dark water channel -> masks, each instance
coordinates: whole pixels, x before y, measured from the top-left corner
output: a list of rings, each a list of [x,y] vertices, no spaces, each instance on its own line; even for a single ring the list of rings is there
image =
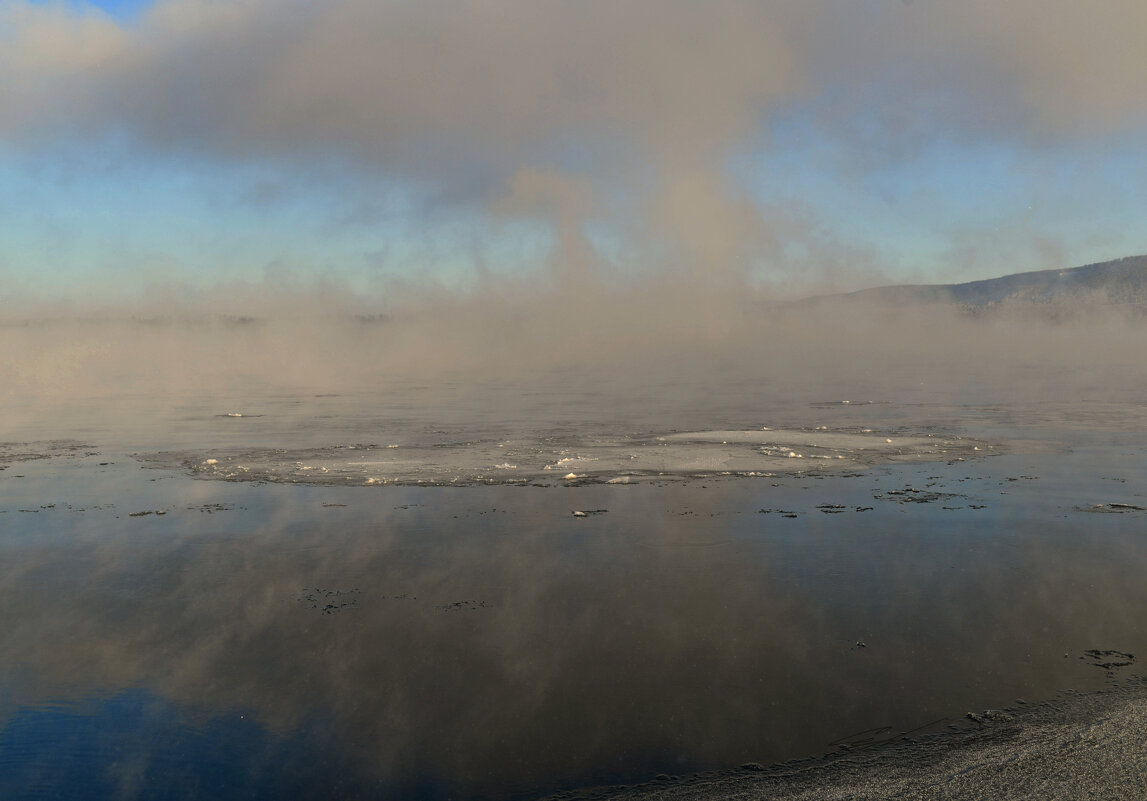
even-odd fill
[[[406,488],[277,486],[198,481],[102,449],[5,466],[0,483],[0,798],[530,798],[562,789],[804,757],[914,729],[964,723],[964,713],[1096,686],[1138,670],[1146,639],[1147,510],[1143,435],[1091,433],[1062,448],[1014,452],[983,461],[883,466],[852,476],[697,480],[660,486]]]

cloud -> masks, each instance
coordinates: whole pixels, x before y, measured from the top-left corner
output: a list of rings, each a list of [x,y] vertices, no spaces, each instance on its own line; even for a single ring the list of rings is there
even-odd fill
[[[1147,71],[1147,56],[1138,33],[1147,25],[1147,7],[1132,0],[1116,0],[1084,5],[1063,0],[1022,0],[1004,3],[976,0],[966,4],[944,4],[939,20],[959,36],[978,45],[977,50],[987,54],[994,69],[1014,86],[1015,100],[1028,110],[1031,124],[1038,130],[1077,134],[1105,132],[1141,125],[1147,120],[1147,91],[1141,78]]]
[[[1147,96],[1140,82],[1147,60],[1135,34],[1147,21],[1142,5],[1118,0],[1084,6],[1065,2],[851,3],[721,0],[703,4],[655,0],[589,4],[560,0],[431,0],[415,4],[388,0],[333,0],[319,4],[290,0],[161,0],[139,24],[126,29],[96,12],[15,2],[3,11],[5,100],[24,100],[3,119],[9,133],[43,132],[45,123],[76,135],[119,127],[150,147],[188,149],[241,158],[335,156],[427,178],[484,166],[509,175],[522,165],[550,164],[578,150],[597,163],[619,163],[634,154],[665,162],[704,161],[757,128],[761,114],[842,87],[864,87],[869,98],[883,92],[902,123],[913,109],[935,112],[938,97],[963,98],[953,106],[983,119],[999,118],[1054,130],[1110,128],[1142,122]]]
[[[151,147],[201,149],[232,156],[334,153],[388,169],[429,176],[476,163],[510,166],[560,157],[571,144],[590,145],[598,158],[619,146],[652,146],[662,155],[695,154],[723,144],[752,126],[758,100],[787,96],[797,85],[784,31],[760,5],[732,0],[704,5],[636,0],[591,6],[566,0],[408,3],[340,0],[319,4],[257,0],[226,4],[204,0],[162,1],[138,27],[126,32],[108,21],[51,8],[17,6],[7,25],[23,53],[45,38],[62,46],[43,55],[32,76],[9,64],[7,85],[85,71],[83,98],[64,80],[52,86],[51,99],[68,108],[74,132],[120,126]],[[35,130],[36,119],[23,118],[8,125]]]
[[[100,65],[128,46],[128,35],[111,21],[95,13],[74,13],[59,5],[38,6],[17,2],[0,7],[0,130],[10,134],[33,134],[66,123],[68,98],[74,94],[76,84],[85,82],[87,71],[99,69]]]
[[[1147,118],[1147,95],[1139,79],[1147,70],[1147,57],[1137,41],[1147,10],[1124,0],[1082,5],[1034,0],[947,2],[746,0],[618,0],[607,4],[560,0],[326,0],[162,0],[128,27],[90,10],[15,1],[0,16],[0,135],[33,151],[53,142],[118,138],[137,159],[201,160],[208,164],[257,164],[325,180],[402,186],[430,207],[460,207],[485,215],[548,219],[561,240],[584,250],[586,242],[572,236],[570,204],[554,195],[556,180],[595,200],[576,219],[608,221],[626,244],[643,249],[643,258],[735,277],[761,263],[784,264],[781,233],[795,227],[773,208],[764,207],[730,166],[730,157],[749,151],[761,152],[767,182],[771,124],[794,114],[809,114],[821,138],[839,143],[836,179],[898,163],[937,139],[1042,143],[1132,131]]]

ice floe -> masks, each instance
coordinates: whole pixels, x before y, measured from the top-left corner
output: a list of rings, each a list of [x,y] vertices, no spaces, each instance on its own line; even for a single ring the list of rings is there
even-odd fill
[[[349,445],[290,449],[259,447],[226,450],[163,452],[137,456],[153,466],[182,468],[204,479],[314,484],[417,484],[421,485],[629,483],[711,477],[753,478],[758,476],[825,471],[850,471],[881,463],[911,461],[953,461],[993,455],[999,449],[990,443],[954,435],[907,433],[863,429],[833,430],[820,426],[807,429],[729,429],[667,432],[659,434],[558,436],[546,434],[511,441],[478,436],[451,442],[404,443],[400,449],[391,444],[355,444],[355,460],[347,460]]]

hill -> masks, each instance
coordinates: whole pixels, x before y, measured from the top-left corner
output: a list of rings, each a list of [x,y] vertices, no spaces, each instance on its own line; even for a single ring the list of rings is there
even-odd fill
[[[963,283],[930,285],[897,285],[872,288],[835,296],[822,296],[811,301],[861,302],[877,306],[915,306],[933,304],[955,306],[971,314],[1024,309],[1059,314],[1079,309],[1116,306],[1141,314],[1147,314],[1147,254],[1073,268],[1034,271]]]

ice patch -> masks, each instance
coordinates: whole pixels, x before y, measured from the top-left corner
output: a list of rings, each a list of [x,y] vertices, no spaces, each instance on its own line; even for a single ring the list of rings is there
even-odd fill
[[[821,427],[805,430],[711,430],[642,435],[562,436],[546,432],[511,442],[515,462],[506,461],[505,439],[477,435],[445,444],[431,436],[424,442],[410,441],[397,448],[392,445],[355,444],[356,460],[346,460],[347,446],[338,445],[290,450],[266,447],[204,452],[169,452],[138,456],[142,461],[168,467],[181,467],[203,479],[316,484],[403,484],[442,485],[589,482],[621,484],[709,477],[740,477],[839,470],[850,471],[887,462],[940,460],[949,461],[990,456],[996,450],[986,442],[936,434],[914,435],[847,430],[830,431]],[[230,470],[217,469],[226,461]]]

